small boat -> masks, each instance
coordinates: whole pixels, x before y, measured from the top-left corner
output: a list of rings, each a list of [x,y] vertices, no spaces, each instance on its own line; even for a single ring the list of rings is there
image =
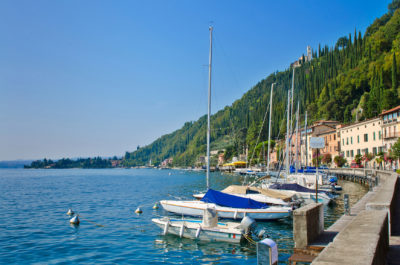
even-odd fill
[[[218,215],[215,208],[205,208],[203,216],[203,220],[177,219],[171,219],[167,217],[152,219],[153,224],[154,223],[162,229],[164,235],[170,234],[185,238],[209,241],[218,241],[238,243],[242,240],[246,239],[250,241],[262,239],[266,236],[264,230],[257,231],[255,221],[248,217],[244,218],[241,223],[228,222],[226,223],[218,222]]]
[[[202,216],[204,211],[208,207],[215,207],[216,210],[221,218],[236,219],[241,219],[248,216],[256,220],[270,220],[286,218],[290,216],[292,211],[292,207],[276,206],[270,206],[266,204],[255,201],[251,199],[240,197],[209,189],[202,199],[199,201],[191,201],[163,200],[159,202],[166,211],[180,215],[197,216]]]
[[[259,202],[264,203],[271,205],[285,206],[289,207],[293,204],[292,200],[293,196],[279,191],[265,189],[261,189],[256,187],[245,186],[235,185],[231,185],[221,191],[221,192],[237,196],[254,200]],[[205,194],[204,193],[200,194],[195,194],[192,196],[198,199],[202,199]]]
[[[315,190],[309,189],[298,184],[294,183],[286,183],[288,184],[282,183],[276,183],[268,186],[269,189],[283,191],[290,192],[305,200],[306,204],[308,203],[315,202]],[[332,201],[332,197],[324,191],[319,190],[318,193],[318,203],[323,203],[321,204],[327,205]]]

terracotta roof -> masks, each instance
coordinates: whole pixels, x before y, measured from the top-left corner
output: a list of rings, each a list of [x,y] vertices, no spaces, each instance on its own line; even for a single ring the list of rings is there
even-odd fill
[[[332,129],[332,130],[327,131],[316,134],[318,137],[318,135],[322,135],[336,133],[336,129]]]
[[[400,105],[396,107],[389,110],[384,111],[383,110],[381,114],[378,115],[381,116],[395,111],[400,110]]]
[[[371,121],[375,119],[379,119],[380,121],[379,117],[374,117],[372,118],[366,119],[362,121],[352,123],[343,125],[342,127],[341,127],[337,129],[341,129],[355,125],[364,123],[370,121]]]

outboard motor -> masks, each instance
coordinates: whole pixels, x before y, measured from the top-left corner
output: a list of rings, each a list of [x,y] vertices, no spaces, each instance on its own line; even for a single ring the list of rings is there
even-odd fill
[[[254,219],[250,218],[252,217],[245,216],[242,220],[240,226],[243,232],[242,232],[245,236],[257,241],[265,238],[268,237],[265,230],[263,229],[258,229],[258,227]]]
[[[242,220],[240,224],[241,229],[242,229],[244,234],[249,235],[250,235],[252,231],[254,231],[256,224],[255,220],[250,217],[246,216],[245,216]]]

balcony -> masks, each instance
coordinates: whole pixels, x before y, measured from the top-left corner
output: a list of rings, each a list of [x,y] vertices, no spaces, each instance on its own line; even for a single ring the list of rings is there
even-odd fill
[[[386,140],[394,138],[399,138],[400,136],[400,132],[392,132],[384,134],[383,138]]]

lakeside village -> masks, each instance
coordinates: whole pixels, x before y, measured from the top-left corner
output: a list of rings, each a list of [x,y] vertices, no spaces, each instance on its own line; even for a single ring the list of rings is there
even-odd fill
[[[319,150],[318,164],[332,168],[341,167],[364,168],[362,167],[391,170],[399,169],[400,147],[400,106],[396,107],[382,112],[377,117],[349,124],[342,124],[338,121],[324,120],[316,121],[305,130],[304,128],[297,133],[289,134],[289,157],[291,162],[300,168],[316,166],[317,158],[316,151],[310,147],[310,137],[322,137],[325,141],[325,147]],[[24,166],[27,168],[123,168],[123,158],[114,158],[104,159],[99,157],[73,160],[67,158],[54,161],[45,159],[32,162],[31,166]],[[244,153],[234,158],[230,161],[225,161],[225,150],[214,150],[210,151],[211,159],[211,170],[216,170],[240,173],[262,172],[266,170],[264,163],[255,164],[251,163],[248,149],[246,148]],[[276,140],[270,155],[270,169],[279,169],[279,163],[285,154],[287,135],[284,139]],[[163,160],[159,165],[153,165],[150,159],[148,165],[135,167],[136,168],[158,168],[162,169],[173,168],[173,157]],[[186,169],[193,170],[205,170],[207,156],[200,156],[195,165]],[[268,155],[264,154],[265,160]]]
[[[304,128],[297,133],[289,135],[289,159],[300,168],[316,166],[317,160],[317,152],[310,147],[310,137],[322,137],[325,141],[325,147],[319,150],[318,159],[318,164],[333,168],[342,167],[361,168],[365,167],[370,168],[391,170],[399,168],[400,148],[400,106],[384,111],[377,117],[349,124],[342,124],[338,121],[324,120],[316,121],[305,130]],[[224,160],[224,150],[212,150],[211,155],[218,158],[218,164],[214,169],[226,171],[246,172],[249,163],[248,156],[248,151],[238,157],[234,157],[232,161],[228,162]],[[278,169],[280,160],[284,155],[285,151],[286,135],[285,139],[277,140],[273,149],[270,155],[270,168]],[[160,164],[159,168],[168,168],[173,162],[173,158],[167,158]],[[203,168],[207,161],[207,157],[201,156],[197,164],[196,170]],[[256,172],[265,170],[264,165],[260,164],[250,168]]]

